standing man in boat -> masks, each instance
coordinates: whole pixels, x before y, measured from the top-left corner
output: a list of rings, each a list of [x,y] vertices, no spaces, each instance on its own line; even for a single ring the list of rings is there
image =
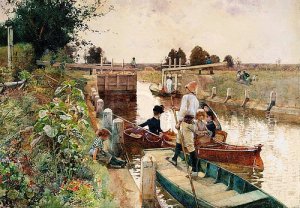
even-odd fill
[[[194,135],[195,129],[194,120],[197,111],[199,107],[199,102],[196,96],[197,88],[198,86],[196,81],[192,81],[185,86],[186,90],[186,94],[182,97],[181,104],[178,115],[178,122],[175,127],[176,129],[180,129],[180,134],[177,135],[175,151],[175,155],[171,158],[167,158],[172,164],[177,165],[177,159],[179,155],[182,150],[182,146],[180,138],[181,137],[183,141],[184,146],[190,154],[190,158],[192,163],[192,172],[191,176],[194,177],[198,176],[197,169],[197,158],[194,143]],[[179,110],[176,107],[175,110]]]
[[[170,93],[168,94],[172,93],[172,84],[173,84],[171,76],[168,76],[166,81],[166,85],[167,93]]]
[[[160,117],[161,115],[164,111],[164,106],[162,105],[155,105],[153,109],[153,114],[154,114],[152,118],[147,120],[147,121],[139,125],[141,127],[149,126],[148,127],[150,132],[157,135],[162,136],[162,130],[160,124]]]

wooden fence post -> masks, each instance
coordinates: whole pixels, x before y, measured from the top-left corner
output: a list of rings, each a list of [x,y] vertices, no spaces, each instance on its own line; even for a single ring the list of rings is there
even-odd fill
[[[232,96],[231,89],[232,88],[227,88],[227,94],[226,98],[224,102],[225,104],[230,98],[231,100],[231,94]]]
[[[97,70],[96,69],[92,69],[92,75],[96,75],[97,74]]]
[[[111,62],[111,67],[113,67],[113,58]]]
[[[117,118],[113,120],[112,137],[110,141],[110,152],[114,155],[118,157],[121,154],[122,150],[121,145],[124,144],[124,139],[123,135],[124,129],[124,121],[121,119]]]
[[[108,108],[106,108],[103,112],[103,116],[102,123],[103,127],[109,129],[111,132],[112,128],[112,110]]]
[[[156,190],[156,162],[155,158],[151,155],[147,154],[141,158],[141,185],[142,203],[142,207],[149,208],[155,207],[154,206],[155,202]]]
[[[90,93],[90,97],[91,101],[93,97],[93,93],[97,91],[96,90],[94,87],[92,87]]]
[[[171,57],[168,58],[169,63],[167,64],[169,64],[169,68],[171,68]]]
[[[97,94],[94,98],[93,103],[94,101],[94,108],[96,111],[97,101],[99,98],[100,100],[99,94],[98,96],[98,92]]]
[[[96,116],[97,118],[100,117],[100,114],[103,113],[104,101],[103,100],[99,98],[96,103]]]
[[[216,95],[216,87],[212,87],[212,90],[211,99],[215,97]]]
[[[245,89],[245,97],[243,102],[241,106],[241,107],[245,107],[247,102],[250,100],[249,95],[249,90]]]
[[[174,58],[174,68],[176,68],[176,58]]]
[[[95,97],[100,95],[97,94],[99,93],[95,91],[94,91],[92,95],[92,103],[95,107]]]
[[[100,66],[103,66],[103,56],[101,54],[100,61]]]
[[[179,59],[179,67],[181,67],[182,61],[181,56]]]

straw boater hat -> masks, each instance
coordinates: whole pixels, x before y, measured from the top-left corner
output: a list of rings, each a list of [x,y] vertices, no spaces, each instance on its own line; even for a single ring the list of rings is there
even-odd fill
[[[187,88],[190,92],[195,93],[196,93],[197,86],[197,82],[195,81],[193,81],[189,83],[184,87]]]

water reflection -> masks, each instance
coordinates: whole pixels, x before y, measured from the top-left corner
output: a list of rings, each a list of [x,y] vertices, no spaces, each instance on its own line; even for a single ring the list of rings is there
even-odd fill
[[[233,165],[223,164],[221,165],[247,179],[281,201],[289,207],[300,207],[300,164],[298,160],[300,149],[300,129],[298,125],[283,123],[282,117],[270,116],[266,116],[265,112],[226,106],[221,104],[209,103],[216,112],[223,128],[228,134],[227,142],[230,144],[251,146],[259,144],[263,144],[261,155],[264,162],[264,171],[260,172],[251,168],[242,168]],[[153,96],[149,89],[149,84],[145,83],[138,83],[136,96],[131,97],[126,95],[122,95],[117,99],[109,97],[105,102],[115,113],[120,115],[131,121],[140,123],[153,116],[152,111],[154,105],[161,104],[165,105],[166,111],[161,117],[161,125],[163,130],[174,129],[175,124],[174,117],[170,109],[171,105],[170,98],[162,98]],[[174,99],[175,105],[179,105],[181,99]]]
[[[264,162],[265,171],[261,172],[246,170],[240,171],[228,166],[228,169],[232,170],[261,188],[281,201],[289,207],[300,207],[300,163],[298,162],[300,147],[300,130],[299,125],[290,124],[282,122],[280,117],[272,115],[267,115],[263,112],[253,110],[230,107],[218,104],[210,103],[210,104],[219,116],[220,121],[224,130],[228,132],[228,137],[227,142],[231,144],[246,145],[250,145],[263,144],[261,155]]]

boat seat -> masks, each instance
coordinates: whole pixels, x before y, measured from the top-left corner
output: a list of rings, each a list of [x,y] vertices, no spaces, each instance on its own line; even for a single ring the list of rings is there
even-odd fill
[[[239,194],[228,198],[217,201],[214,201],[213,204],[218,207],[228,207],[239,206],[249,204],[259,200],[268,198],[268,195],[265,194],[259,190],[255,190],[255,191],[248,192],[243,194]]]

